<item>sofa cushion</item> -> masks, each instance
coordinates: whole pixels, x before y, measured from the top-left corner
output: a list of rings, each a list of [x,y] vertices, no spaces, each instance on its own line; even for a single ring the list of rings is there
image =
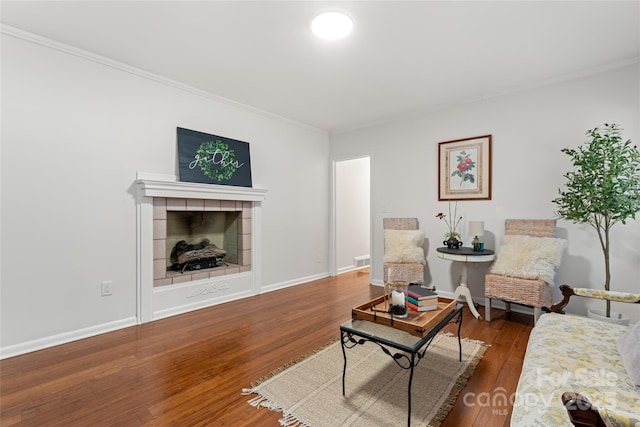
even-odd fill
[[[567,391],[580,393],[601,411],[606,410],[608,419],[624,419],[625,414],[640,414],[640,392],[633,385],[624,367],[616,345],[618,339],[630,329],[626,326],[611,324],[583,317],[550,313],[542,315],[531,332],[516,393],[511,420],[511,427],[551,426],[570,426],[569,417],[561,399],[562,394]]]
[[[632,413],[623,411],[616,408],[612,409],[603,409],[598,411],[606,426],[609,427],[635,427],[640,426],[640,413],[636,412]]]
[[[617,344],[618,350],[620,354],[624,365],[633,383],[636,387],[640,387],[640,321],[630,328],[628,332],[619,338]]]

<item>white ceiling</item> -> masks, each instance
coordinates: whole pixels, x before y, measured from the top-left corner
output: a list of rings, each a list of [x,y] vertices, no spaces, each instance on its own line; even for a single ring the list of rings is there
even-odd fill
[[[6,31],[8,26],[49,38],[203,90],[221,97],[324,130],[335,133],[407,115],[419,113],[640,61],[640,1],[494,1],[364,1],[342,2],[287,1],[1,1],[1,21]],[[316,14],[329,10],[344,10],[355,20],[352,36],[339,41],[323,41],[310,34],[309,23]]]

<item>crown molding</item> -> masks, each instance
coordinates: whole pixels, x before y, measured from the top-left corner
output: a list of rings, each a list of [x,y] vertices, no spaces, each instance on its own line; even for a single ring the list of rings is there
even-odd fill
[[[0,33],[30,42],[113,68],[211,100],[220,103],[277,120],[331,137],[356,131],[388,123],[416,117],[472,103],[520,92],[600,73],[640,63],[640,56],[632,57],[585,69],[515,86],[476,96],[433,106],[427,109],[418,110],[333,131],[319,128],[289,119],[285,117],[220,96],[185,84],[91,52],[81,49],[4,24],[0,24]]]
[[[0,33],[74,56],[109,67],[186,92],[208,99],[212,101],[225,104],[235,108],[281,121],[285,123],[323,134],[327,136],[329,131],[306,124],[254,107],[191,86],[141,69],[64,43],[60,42],[22,30],[5,24],[0,24]]]
[[[436,105],[426,109],[412,111],[402,114],[366,123],[356,126],[337,130],[329,133],[330,137],[353,132],[369,128],[376,126],[408,119],[416,118],[431,113],[446,110],[457,107],[509,95],[585,77],[629,66],[640,63],[640,56],[633,57],[607,63],[569,73],[561,74],[547,78],[529,82],[478,95],[473,97],[463,98],[449,102]]]

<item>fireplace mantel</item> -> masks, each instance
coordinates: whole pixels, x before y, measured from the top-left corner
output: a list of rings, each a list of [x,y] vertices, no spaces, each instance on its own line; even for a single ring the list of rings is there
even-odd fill
[[[268,190],[253,188],[182,182],[172,175],[138,172],[136,176],[137,248],[137,276],[136,280],[138,296],[137,314],[138,324],[258,294],[261,288],[261,206]],[[205,201],[218,200],[228,203],[234,201],[243,203],[245,207],[249,201],[251,208],[251,266],[236,273],[215,277],[208,277],[165,286],[154,286],[154,198],[180,199]]]
[[[167,175],[137,172],[137,181],[144,196],[149,197],[161,197],[224,200],[255,201],[260,202],[264,201],[267,191],[262,189],[232,186],[228,186],[209,184],[203,184],[177,181],[176,177],[172,175]]]

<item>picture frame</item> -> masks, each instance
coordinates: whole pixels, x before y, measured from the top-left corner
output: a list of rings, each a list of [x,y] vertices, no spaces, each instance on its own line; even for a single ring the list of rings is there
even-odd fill
[[[487,135],[441,142],[438,145],[438,201],[477,200],[491,200],[491,152],[492,135]]]
[[[178,127],[177,132],[179,181],[187,182],[247,187],[252,187],[252,181],[249,143],[225,137]]]

